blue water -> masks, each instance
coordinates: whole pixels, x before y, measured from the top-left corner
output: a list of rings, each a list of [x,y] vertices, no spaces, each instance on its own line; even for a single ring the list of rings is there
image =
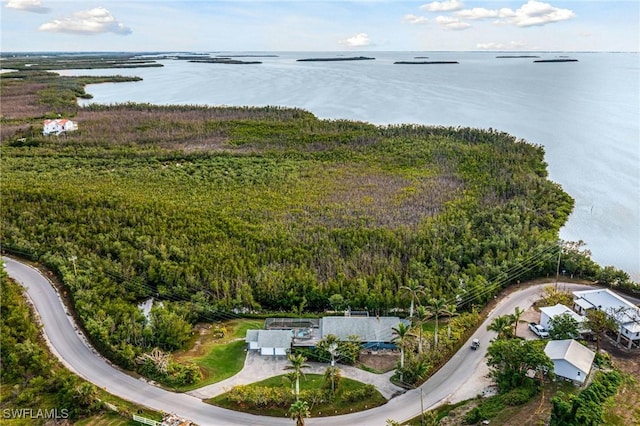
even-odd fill
[[[143,82],[93,85],[87,89],[97,103],[144,102],[159,104],[278,105],[305,108],[321,118],[361,120],[378,124],[411,123],[500,129],[535,144],[544,146],[551,179],[559,183],[576,201],[574,212],[561,232],[561,239],[585,241],[593,259],[603,265],[613,265],[628,272],[634,280],[640,281],[640,56],[636,53],[562,53],[580,61],[564,63],[534,63],[532,58],[497,59],[495,53],[475,52],[349,52],[348,56],[373,56],[376,60],[347,62],[296,62],[300,57],[335,57],[337,53],[298,53],[286,52],[275,58],[261,58],[262,65],[230,65],[191,63],[184,61],[162,61],[164,68],[116,70],[117,74],[141,76]],[[429,56],[429,60],[460,61],[453,65],[393,65],[396,60],[413,60],[414,56]],[[85,75],[113,74],[114,70],[83,70],[70,73]],[[536,53],[546,59],[556,58],[557,53]]]

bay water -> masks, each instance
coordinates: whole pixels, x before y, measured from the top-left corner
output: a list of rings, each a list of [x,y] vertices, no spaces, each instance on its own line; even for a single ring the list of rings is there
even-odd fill
[[[351,119],[383,125],[405,123],[497,129],[544,147],[551,180],[560,184],[576,201],[574,211],[561,231],[561,239],[573,241],[583,240],[596,262],[625,270],[636,282],[640,282],[640,55],[636,53],[585,53],[529,52],[523,53],[465,52],[266,52],[270,57],[237,59],[263,61],[254,65],[231,65],[189,62],[182,60],[160,60],[164,67],[111,70],[77,70],[59,71],[66,75],[135,75],[144,78],[139,82],[91,85],[86,90],[95,97],[80,103],[101,103],[146,102],[156,104],[255,106],[273,105],[303,108],[324,119]],[[302,58],[333,58],[341,56],[373,56],[373,60],[326,62],[298,62]],[[502,55],[520,56],[536,55],[543,59],[572,58],[578,62],[535,63],[532,57],[497,58]],[[394,61],[457,61],[457,64],[401,65]]]

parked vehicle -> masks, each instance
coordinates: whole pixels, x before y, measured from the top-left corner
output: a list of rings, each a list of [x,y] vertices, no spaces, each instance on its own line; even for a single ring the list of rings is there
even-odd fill
[[[549,334],[547,330],[542,326],[534,322],[530,322],[532,323],[529,323],[529,329],[540,338],[548,338]]]
[[[479,339],[476,338],[472,340],[471,349],[473,350],[477,350],[479,348],[480,344],[480,343]]]

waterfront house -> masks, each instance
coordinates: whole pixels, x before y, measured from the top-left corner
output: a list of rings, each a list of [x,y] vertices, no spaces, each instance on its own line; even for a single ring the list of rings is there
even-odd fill
[[[617,324],[617,343],[620,343],[628,348],[640,348],[640,309],[632,303],[615,293],[607,289],[598,289],[594,290],[578,291],[574,292],[574,308],[580,315],[586,315],[587,311],[594,309],[606,312]]]
[[[64,132],[73,131],[78,129],[77,123],[67,119],[49,119],[44,121],[43,130],[43,135],[55,134],[58,135]]]

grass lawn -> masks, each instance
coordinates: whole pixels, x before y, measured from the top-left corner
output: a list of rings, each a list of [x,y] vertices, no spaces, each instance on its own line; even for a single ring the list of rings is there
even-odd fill
[[[75,425],[80,426],[138,426],[141,424],[137,422],[122,416],[116,413],[110,412],[94,416],[75,422]]]
[[[366,385],[360,382],[343,377],[340,380],[333,402],[316,405],[310,407],[311,417],[319,417],[344,414],[361,411],[378,406],[382,405],[387,402],[384,397],[376,390],[373,395],[365,400],[354,402],[347,402],[340,397],[346,392],[363,388]],[[243,406],[239,407],[236,403],[229,401],[225,393],[211,399],[204,401],[228,409],[262,415],[267,415],[277,417],[281,417],[287,414],[288,408],[275,407],[271,408]],[[317,389],[322,387],[324,383],[324,376],[315,374],[308,374],[300,380],[300,390],[304,390]],[[283,375],[279,375],[253,384],[248,386],[281,387],[288,387],[293,391],[293,384]]]
[[[180,391],[188,391],[227,379],[238,373],[243,367],[246,356],[246,345],[244,338],[248,329],[262,328],[264,324],[262,320],[248,319],[236,319],[219,324],[227,330],[223,338],[214,338],[212,334],[213,327],[203,329],[190,343],[190,349],[173,354],[177,362],[192,362],[199,366],[204,378],[196,384],[176,388]]]

